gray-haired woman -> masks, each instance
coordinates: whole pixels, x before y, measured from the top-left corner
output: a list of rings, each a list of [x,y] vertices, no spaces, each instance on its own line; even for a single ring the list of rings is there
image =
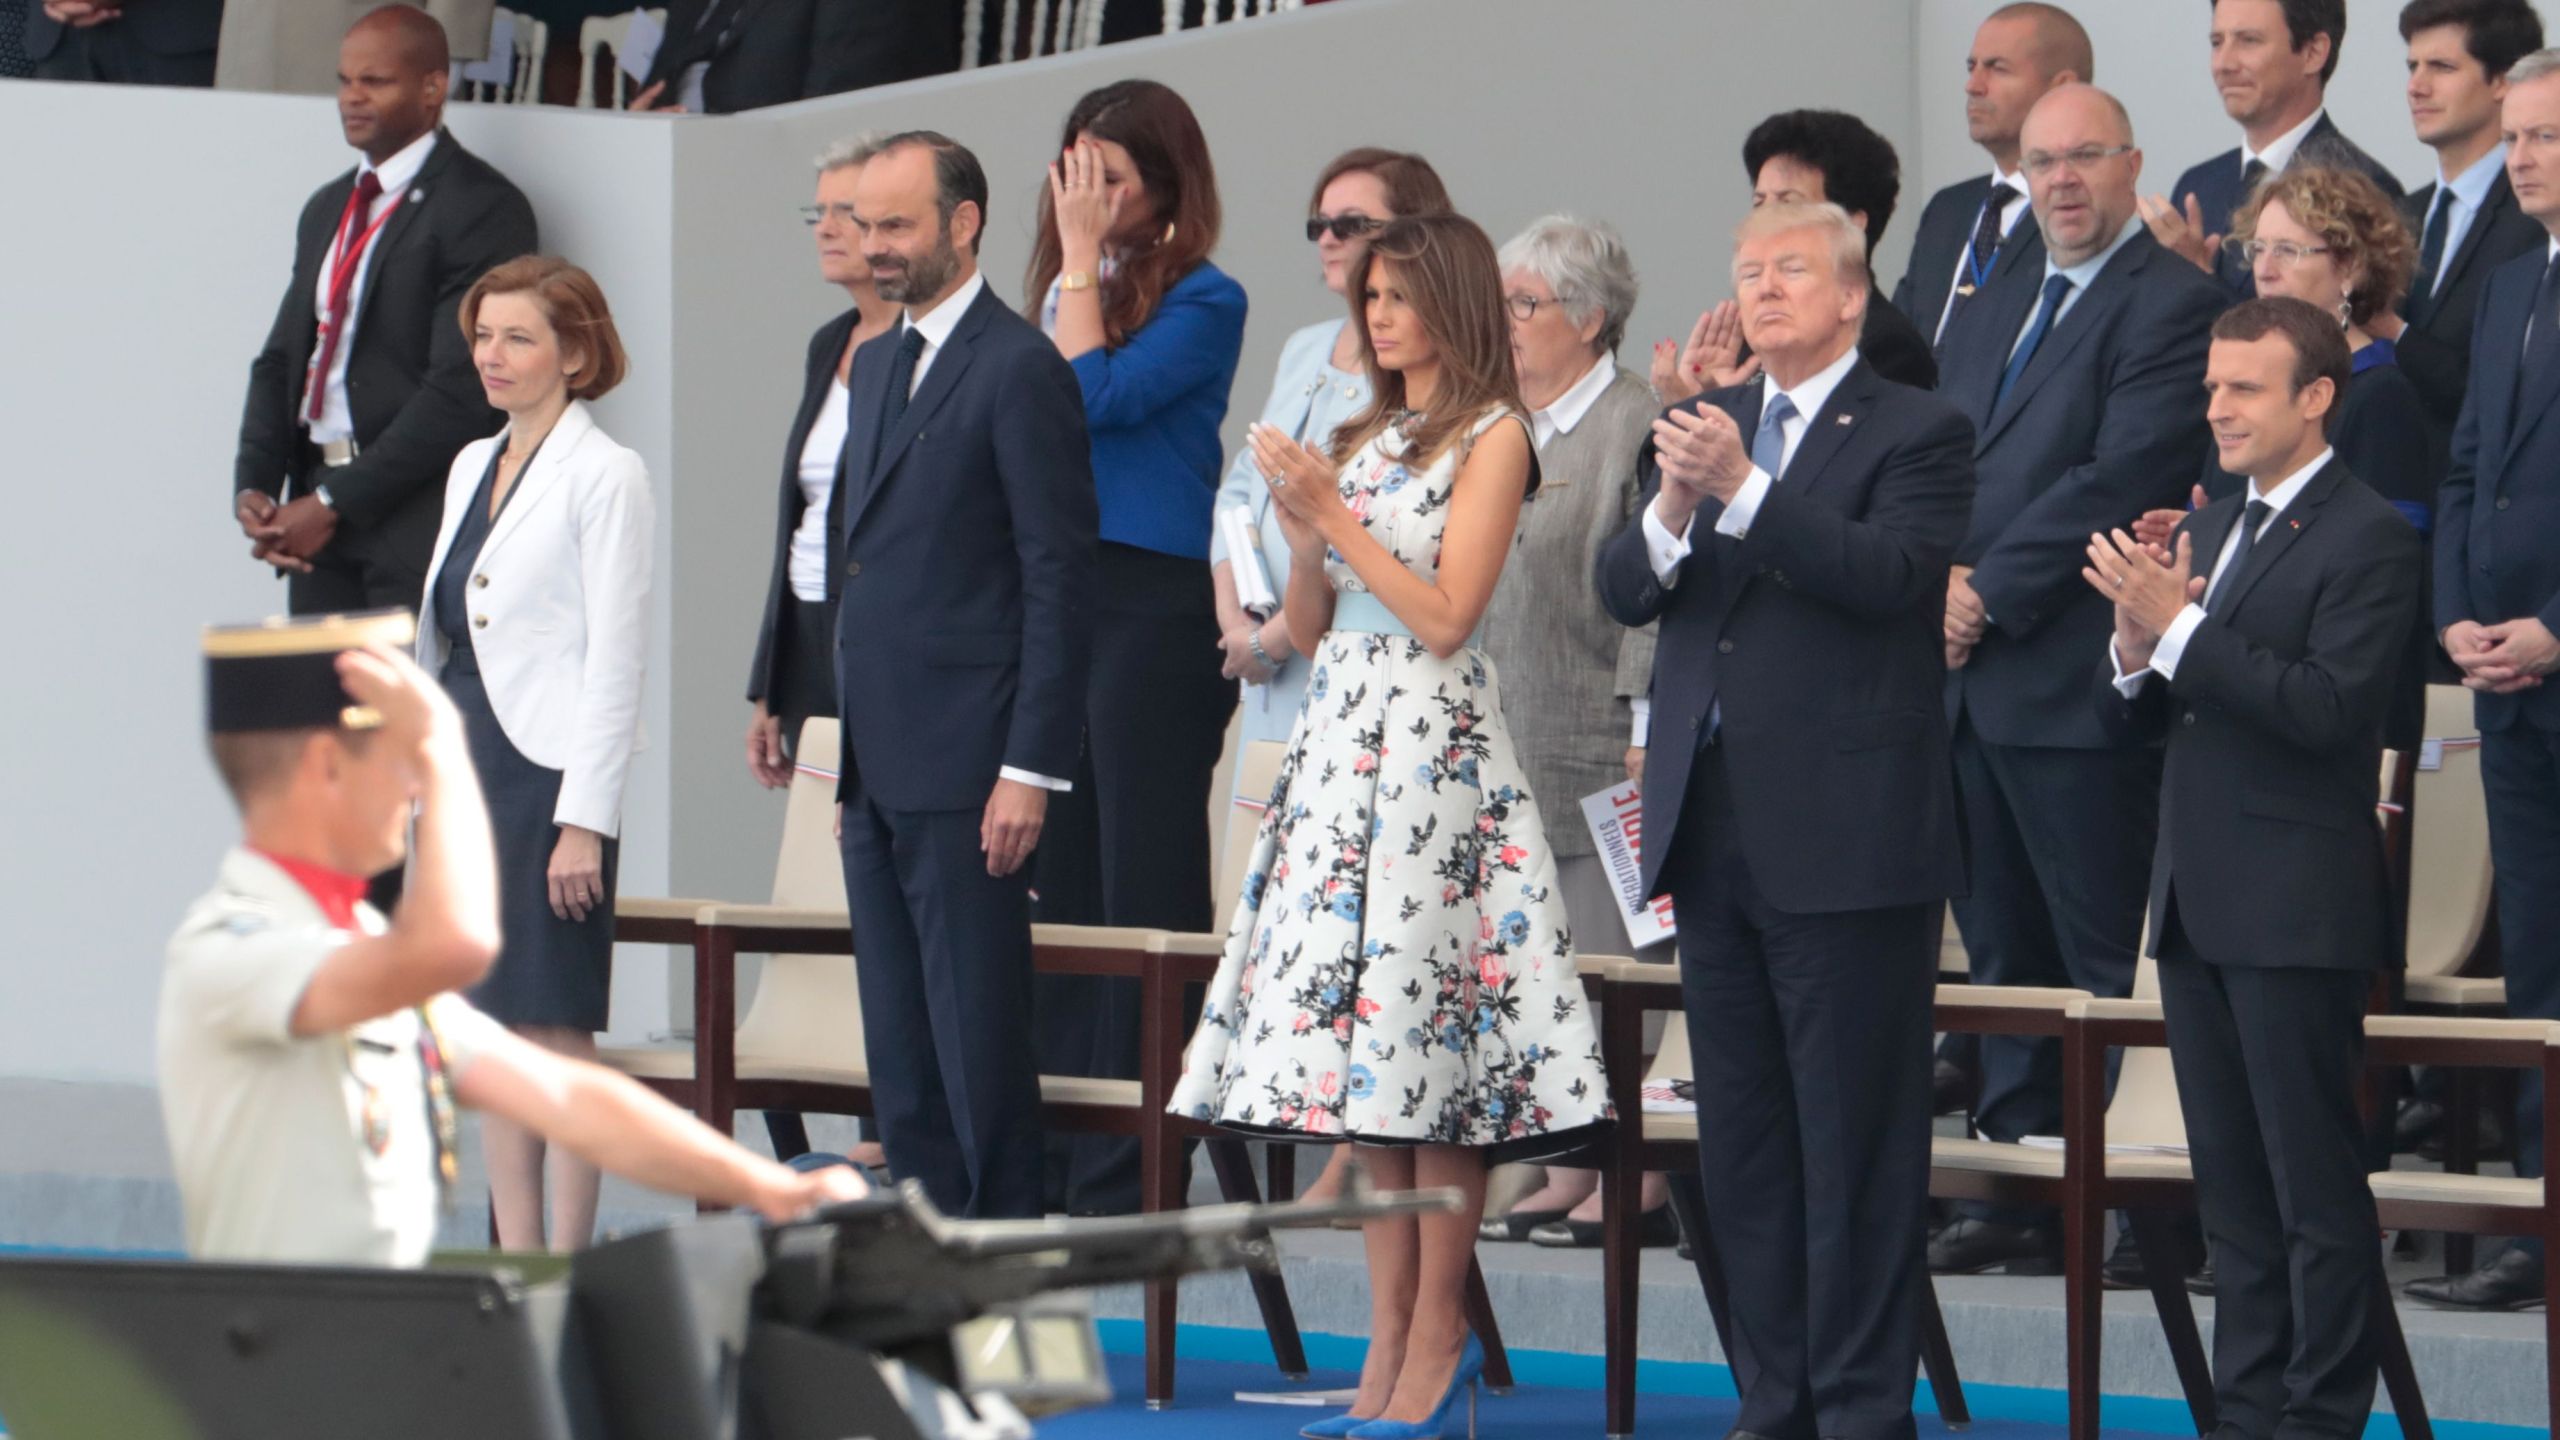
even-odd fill
[[[1580,954],[1626,953],[1634,948],[1612,881],[1581,816],[1581,799],[1629,782],[1642,768],[1637,717],[1650,682],[1653,632],[1623,628],[1603,611],[1592,582],[1598,551],[1637,512],[1637,464],[1659,406],[1646,379],[1618,365],[1616,355],[1638,295],[1638,277],[1615,229],[1562,214],[1535,220],[1499,251],[1521,392],[1530,409],[1543,486],[1520,520],[1516,550],[1483,621],[1481,647],[1504,676],[1505,707],[1535,794],[1544,801],[1549,843],[1558,859],[1558,883]],[[1597,1172],[1549,1169],[1545,1186],[1483,1226],[1485,1239],[1596,1246],[1601,1231]],[[1648,1176],[1644,1194],[1648,1243],[1668,1243],[1672,1229],[1662,1180]],[[1641,958],[1668,960],[1667,946],[1654,945]]]

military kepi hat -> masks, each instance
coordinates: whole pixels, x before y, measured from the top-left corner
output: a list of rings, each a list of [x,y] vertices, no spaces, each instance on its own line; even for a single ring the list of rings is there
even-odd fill
[[[397,609],[290,619],[279,618],[252,625],[206,627],[201,645],[205,661],[208,730],[219,733],[330,727],[364,731],[381,725],[381,715],[360,704],[345,690],[335,664],[339,654],[376,643],[403,652],[414,645],[417,624],[408,612]]]

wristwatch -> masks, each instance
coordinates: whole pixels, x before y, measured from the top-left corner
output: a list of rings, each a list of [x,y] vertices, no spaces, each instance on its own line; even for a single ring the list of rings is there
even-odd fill
[[[1248,647],[1251,654],[1268,669],[1275,672],[1280,668],[1280,663],[1269,654],[1262,641],[1260,627],[1256,626],[1249,632]]]
[[[323,505],[334,513],[337,509],[333,495],[325,481],[314,485],[311,492]]]

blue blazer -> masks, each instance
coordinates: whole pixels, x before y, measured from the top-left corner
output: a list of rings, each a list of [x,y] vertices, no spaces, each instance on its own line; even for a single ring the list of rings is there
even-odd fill
[[[881,437],[876,458],[857,479],[848,465],[836,662],[843,735],[840,796],[859,789],[884,808],[901,811],[975,810],[984,805],[1003,766],[1049,776],[1072,776],[1082,741],[1095,578],[1096,522],[1085,418],[1072,373],[1050,340],[986,289],[935,356],[895,430]],[[899,335],[893,330],[857,349],[849,383],[854,434],[862,435],[882,412]]]
[[[1946,729],[1937,705],[1943,681],[1942,617],[1948,560],[1963,532],[1972,488],[1971,426],[1940,397],[1886,380],[1862,359],[1844,376],[1740,541],[1714,532],[1720,506],[1703,506],[1692,519],[1692,551],[1668,589],[1654,575],[1642,522],[1662,484],[1650,442],[1638,462],[1644,490],[1638,514],[1602,551],[1595,574],[1603,606],[1625,626],[1660,620],[1643,809],[1651,839],[1642,849],[1646,893],[1659,894],[1666,855],[1681,842],[1681,807],[1712,706],[1719,705],[1741,847],[1765,896],[1787,914],[1831,913],[1944,900],[1964,887]],[[1708,393],[1677,408],[1722,408],[1748,436],[1756,431],[1765,387],[1759,382]]]
[[[2237,146],[2184,172],[2171,193],[2171,204],[2182,212],[2189,196],[2196,197],[2207,234],[2228,236],[2234,214],[2246,197],[2241,188],[2242,152]],[[2404,194],[2402,185],[2388,169],[2341,134],[2325,111],[2300,144],[2288,165],[2321,165],[2358,171],[2372,179],[2395,200]],[[2252,269],[2226,248],[2215,254],[2215,276],[2231,296],[2244,299],[2255,295]]]
[[[2015,342],[2041,297],[2043,266],[2023,267],[2000,276],[1964,308],[1941,341],[1942,393],[1977,426],[1975,495],[1970,530],[1956,554],[1994,622],[1966,665],[1947,677],[1949,722],[1966,716],[1986,741],[2006,745],[2102,749],[2116,746],[2087,702],[2085,673],[2112,631],[2112,608],[2081,578],[2090,534],[2131,522],[2147,509],[2183,507],[2210,445],[2202,390],[2211,325],[2230,300],[2210,278],[2141,231],[2121,248],[2052,330],[2002,404],[1992,403]]]
[[[1070,362],[1082,390],[1091,439],[1091,467],[1098,489],[1101,539],[1205,561],[1209,554],[1212,502],[1219,485],[1223,454],[1220,433],[1240,353],[1248,302],[1242,287],[1211,263],[1203,262],[1168,289],[1154,315],[1119,347],[1090,350]]]
[[[2462,619],[2487,624],[2533,615],[2560,633],[2560,417],[2560,369],[2518,377],[2522,348],[2546,253],[2539,249],[2497,268],[2485,288],[2471,345],[2471,385],[2453,434],[2451,466],[2439,493],[2435,539],[2434,621],[2437,632]],[[2519,726],[2560,732],[2560,688],[2544,686],[2512,696],[2476,695],[2475,714],[2484,732]]]

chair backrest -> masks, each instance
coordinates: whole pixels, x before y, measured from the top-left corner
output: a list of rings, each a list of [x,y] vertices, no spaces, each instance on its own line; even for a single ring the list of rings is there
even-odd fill
[[[736,1047],[740,1057],[858,1066],[864,1051],[860,1002],[853,962],[847,955],[774,955],[765,960],[757,987],[738,1024]],[[840,910],[848,903],[834,825],[839,726],[832,718],[806,721],[794,753],[798,760],[787,798],[783,837],[777,858],[771,901],[778,906]]]
[[[2186,1135],[2175,1076],[2168,1051],[2159,1047],[2130,1047],[2125,1050],[2114,1094],[2107,1112],[2106,1139],[2108,1144],[2185,1145]],[[2151,939],[2147,923],[2141,939],[2132,999],[2158,1001],[2160,994],[2156,963],[2149,955]]]
[[[2423,976],[2460,974],[2477,949],[2490,911],[2492,877],[2485,804],[2479,762],[2479,741],[2470,692],[2458,686],[2428,686],[2425,732],[2428,738],[2415,779],[2410,831],[2411,888],[2407,942],[2407,973]]]
[[[1245,744],[1236,756],[1232,789],[1213,786],[1213,802],[1231,795],[1224,807],[1225,814],[1212,831],[1223,836],[1218,853],[1217,912],[1222,932],[1233,921],[1256,836],[1287,748],[1285,742],[1257,741]]]
[[[609,91],[601,108],[625,109],[637,87],[622,65],[636,18],[644,12],[638,9],[615,15],[586,17],[579,31],[580,81],[576,105],[580,108],[599,108],[596,74],[600,57],[609,56]],[[665,13],[662,9],[651,16],[663,27]]]

